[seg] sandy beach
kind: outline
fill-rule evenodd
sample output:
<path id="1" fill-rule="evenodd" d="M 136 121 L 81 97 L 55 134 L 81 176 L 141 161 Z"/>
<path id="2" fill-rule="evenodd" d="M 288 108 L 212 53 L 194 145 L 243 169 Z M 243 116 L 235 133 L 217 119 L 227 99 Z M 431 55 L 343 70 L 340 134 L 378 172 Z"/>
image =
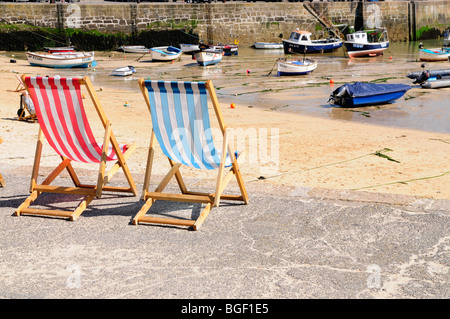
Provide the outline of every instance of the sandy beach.
<path id="1" fill-rule="evenodd" d="M 269 84 L 277 89 L 276 77 L 261 83 L 262 75 L 268 70 L 258 70 L 255 65 L 252 76 L 235 76 L 234 85 L 237 89 L 234 98 L 219 88 L 218 95 L 226 125 L 236 129 L 232 144 L 239 149 L 245 148 L 246 156 L 241 165 L 244 180 L 253 187 L 281 189 L 291 192 L 297 187 L 316 189 L 353 190 L 359 191 L 411 195 L 439 199 L 450 199 L 450 133 L 436 132 L 351 121 L 351 117 L 361 117 L 359 113 L 337 110 L 336 116 L 327 118 L 303 114 L 282 107 L 292 96 L 292 90 L 274 90 L 265 94 L 263 100 L 277 101 L 281 107 L 259 107 L 257 98 L 253 104 L 239 94 L 240 90 L 265 90 Z M 0 58 L 0 80 L 3 85 L 0 91 L 0 136 L 5 140 L 0 146 L 0 171 L 6 180 L 17 174 L 30 176 L 39 124 L 16 120 L 20 93 L 14 92 L 18 84 L 16 74 L 47 75 L 58 74 L 56 70 L 30 66 L 25 59 L 17 59 L 17 63 L 10 63 L 10 57 L 5 52 Z M 137 83 L 138 73 L 132 79 L 136 84 L 121 88 L 93 83 L 104 110 L 110 120 L 119 143 L 135 143 L 138 147 L 128 162 L 137 183 L 142 183 L 146 162 L 151 127 L 150 116 Z M 450 97 L 450 88 L 441 89 L 433 94 L 421 94 L 421 88 L 412 88 L 408 93 L 418 101 L 436 100 L 448 104 Z M 325 105 L 328 95 L 324 91 L 313 88 L 303 90 L 300 98 L 306 103 L 315 103 L 320 98 Z M 97 58 L 99 65 L 96 72 L 121 66 L 116 64 L 120 54 L 112 55 L 104 54 Z M 197 184 L 214 182 L 215 176 L 187 169 L 182 172 Z M 42 166 L 43 171 L 59 162 L 59 158 L 45 145 Z M 158 149 L 155 160 L 155 174 L 162 174 L 167 171 L 168 164 Z M 175 69 L 183 63 L 188 64 L 194 63 L 189 56 L 183 56 L 181 61 L 170 64 L 158 63 L 159 68 Z M 398 71 L 404 77 L 406 69 L 400 65 L 387 66 L 385 71 L 377 69 L 378 73 Z M 88 114 L 95 116 L 91 101 L 85 98 Z M 98 126 L 92 125 L 100 140 L 102 136 L 100 123 L 95 121 Z M 304 78 L 291 78 L 292 85 L 302 85 Z M 98 167 L 81 167 L 95 176 Z M 346 74 L 339 74 L 333 79 L 337 82 L 345 81 Z M 218 87 L 217 75 L 212 72 L 209 76 Z M 260 146 L 262 143 L 274 144 L 273 148 Z M 78 71 L 90 76 L 94 73 L 90 71 Z M 324 75 L 320 81 L 328 82 Z M 257 155 L 253 154 L 256 147 L 259 151 Z M 444 120 L 450 116 L 442 113 Z M 230 107 L 231 102 L 236 104 L 235 108 Z M 156 66 L 148 65 L 149 71 Z"/>

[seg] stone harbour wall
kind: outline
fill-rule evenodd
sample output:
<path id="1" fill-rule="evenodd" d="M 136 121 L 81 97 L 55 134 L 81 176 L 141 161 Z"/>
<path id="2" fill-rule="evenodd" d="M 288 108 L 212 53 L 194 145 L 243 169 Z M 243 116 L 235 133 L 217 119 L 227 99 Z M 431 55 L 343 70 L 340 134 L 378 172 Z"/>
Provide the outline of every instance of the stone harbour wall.
<path id="1" fill-rule="evenodd" d="M 144 30 L 191 30 L 203 40 L 213 42 L 227 42 L 231 39 L 239 39 L 240 45 L 252 45 L 255 41 L 268 42 L 279 42 L 281 37 L 288 37 L 291 31 L 297 28 L 315 32 L 323 30 L 323 26 L 308 12 L 300 2 L 258 2 L 254 3 L 240 2 L 202 4 L 180 3 L 122 3 L 88 4 L 78 3 L 62 4 L 18 3 L 0 4 L 0 22 L 6 24 L 28 24 L 40 27 L 65 28 L 88 30 L 96 30 L 100 32 L 132 34 Z M 414 2 L 404 1 L 366 2 L 315 2 L 309 3 L 313 8 L 335 24 L 346 24 L 351 27 L 362 23 L 366 28 L 387 27 L 391 41 L 419 40 L 421 37 L 434 34 L 428 30 L 443 30 L 450 25 L 450 0 L 445 1 L 420 1 Z"/>

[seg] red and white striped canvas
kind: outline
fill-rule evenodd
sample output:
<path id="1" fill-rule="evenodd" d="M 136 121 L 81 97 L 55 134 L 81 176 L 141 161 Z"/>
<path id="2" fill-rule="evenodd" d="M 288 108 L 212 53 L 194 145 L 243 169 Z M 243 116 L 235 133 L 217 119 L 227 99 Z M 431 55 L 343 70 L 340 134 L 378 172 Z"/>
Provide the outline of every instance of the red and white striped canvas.
<path id="1" fill-rule="evenodd" d="M 102 144 L 98 144 L 95 139 L 89 124 L 82 101 L 79 78 L 41 77 L 26 77 L 25 81 L 34 104 L 40 127 L 52 148 L 60 155 L 75 161 L 87 163 L 99 163 L 101 159 L 102 149 Z M 109 161 L 117 159 L 113 149 L 110 145 L 107 160 Z M 122 152 L 125 152 L 127 145 L 120 145 Z"/>

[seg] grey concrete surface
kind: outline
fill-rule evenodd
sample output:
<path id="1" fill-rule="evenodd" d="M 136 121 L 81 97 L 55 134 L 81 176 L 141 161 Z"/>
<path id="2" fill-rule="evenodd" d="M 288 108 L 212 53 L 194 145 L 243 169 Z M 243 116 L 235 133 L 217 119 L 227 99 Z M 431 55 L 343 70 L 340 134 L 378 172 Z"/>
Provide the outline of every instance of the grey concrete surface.
<path id="1" fill-rule="evenodd" d="M 247 185 L 250 196 L 250 204 L 246 206 L 225 202 L 218 208 L 214 208 L 199 231 L 191 231 L 184 228 L 148 225 L 132 225 L 131 220 L 142 204 L 138 197 L 107 195 L 92 202 L 88 209 L 74 223 L 63 219 L 31 216 L 13 216 L 14 211 L 28 195 L 29 178 L 12 167 L 5 167 L 1 172 L 8 184 L 0 190 L 0 298 L 18 299 L 47 298 L 160 298 L 165 299 L 198 298 L 305 299 L 328 298 L 449 298 L 450 235 L 449 230 L 450 208 L 449 200 L 437 200 L 385 194 L 323 190 L 302 188 L 276 188 L 253 183 Z M 190 216 L 199 213 L 199 206 L 160 202 L 151 211 L 155 213 Z M 78 203 L 71 198 L 47 196 L 38 204 L 49 207 L 70 206 Z"/>

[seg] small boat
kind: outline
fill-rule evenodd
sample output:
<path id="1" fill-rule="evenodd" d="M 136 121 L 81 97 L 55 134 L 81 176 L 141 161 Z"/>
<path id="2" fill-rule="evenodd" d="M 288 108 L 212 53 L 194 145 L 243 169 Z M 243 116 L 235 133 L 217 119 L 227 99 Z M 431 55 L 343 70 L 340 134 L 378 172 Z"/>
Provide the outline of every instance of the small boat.
<path id="1" fill-rule="evenodd" d="M 151 50 L 144 46 L 138 45 L 134 45 L 132 46 L 123 46 L 119 47 L 119 50 L 121 50 L 126 53 L 139 53 L 144 54 L 142 53 L 147 53 Z"/>
<path id="2" fill-rule="evenodd" d="M 188 54 L 192 54 L 198 52 L 200 49 L 199 44 L 180 44 L 180 47 L 183 53 Z"/>
<path id="3" fill-rule="evenodd" d="M 159 47 L 154 47 L 150 49 L 150 53 L 151 55 L 152 61 L 171 61 L 181 56 L 182 52 L 182 50 L 178 48 L 171 46 L 163 46 Z"/>
<path id="4" fill-rule="evenodd" d="M 27 59 L 31 66 L 41 66 L 53 68 L 85 68 L 90 67 L 96 65 L 96 62 L 94 60 L 94 52 L 73 52 L 61 53 L 49 54 L 43 53 L 27 52 Z"/>
<path id="5" fill-rule="evenodd" d="M 258 49 L 282 49 L 283 47 L 283 43 L 273 43 L 259 42 L 255 42 L 254 45 L 255 48 Z"/>
<path id="6" fill-rule="evenodd" d="M 422 88 L 426 88 L 433 89 L 437 88 L 450 87 L 450 72 L 446 72 L 445 70 L 438 70 L 432 71 L 426 70 L 421 72 L 419 76 L 414 77 L 413 83 L 416 84 L 416 83 L 420 84 Z"/>
<path id="7" fill-rule="evenodd" d="M 346 35 L 347 39 L 344 43 L 346 49 L 350 58 L 359 57 L 370 57 L 382 55 L 385 50 L 389 47 L 389 43 L 387 31 L 384 29 L 380 29 L 378 30 L 371 30 L 359 31 L 352 33 Z"/>
<path id="8" fill-rule="evenodd" d="M 61 53 L 74 52 L 75 47 L 45 47 L 44 50 L 45 52 L 52 53 Z"/>
<path id="9" fill-rule="evenodd" d="M 343 107 L 359 107 L 373 105 L 386 104 L 395 101 L 401 97 L 411 88 L 409 85 L 401 84 L 383 84 L 360 82 L 356 82 L 351 84 L 348 83 L 341 86 L 332 92 L 328 101 L 329 103 L 339 105 Z"/>
<path id="10" fill-rule="evenodd" d="M 449 61 L 450 57 L 450 50 L 442 49 L 440 48 L 426 49 L 420 46 L 419 47 L 419 55 L 420 61 L 430 62 Z"/>
<path id="11" fill-rule="evenodd" d="M 135 68 L 132 66 L 128 66 L 124 67 L 118 68 L 112 71 L 112 75 L 117 76 L 127 76 L 131 75 L 136 72 Z"/>
<path id="12" fill-rule="evenodd" d="M 450 87 L 450 77 L 443 77 L 439 78 L 431 78 L 424 82 L 420 84 L 422 88 L 427 88 L 432 89 L 441 88 Z"/>
<path id="13" fill-rule="evenodd" d="M 305 59 L 292 61 L 288 61 L 284 59 L 277 60 L 278 76 L 291 75 L 304 75 L 309 73 L 313 71 L 317 66 L 317 62 L 311 59 Z"/>
<path id="14" fill-rule="evenodd" d="M 210 49 L 215 50 L 220 50 L 222 51 L 224 56 L 229 56 L 238 55 L 238 45 L 236 44 L 220 44 L 214 45 L 204 44 L 200 44 L 199 46 L 200 50 Z"/>
<path id="15" fill-rule="evenodd" d="M 285 54 L 298 53 L 317 53 L 332 52 L 338 50 L 343 44 L 342 39 L 330 37 L 326 39 L 311 40 L 311 32 L 299 30 L 295 31 L 291 32 L 289 39 L 285 40 L 284 38 L 282 41 Z"/>
<path id="16" fill-rule="evenodd" d="M 198 64 L 202 66 L 213 65 L 218 64 L 222 59 L 222 50 L 206 49 L 195 53 L 194 57 Z"/>

